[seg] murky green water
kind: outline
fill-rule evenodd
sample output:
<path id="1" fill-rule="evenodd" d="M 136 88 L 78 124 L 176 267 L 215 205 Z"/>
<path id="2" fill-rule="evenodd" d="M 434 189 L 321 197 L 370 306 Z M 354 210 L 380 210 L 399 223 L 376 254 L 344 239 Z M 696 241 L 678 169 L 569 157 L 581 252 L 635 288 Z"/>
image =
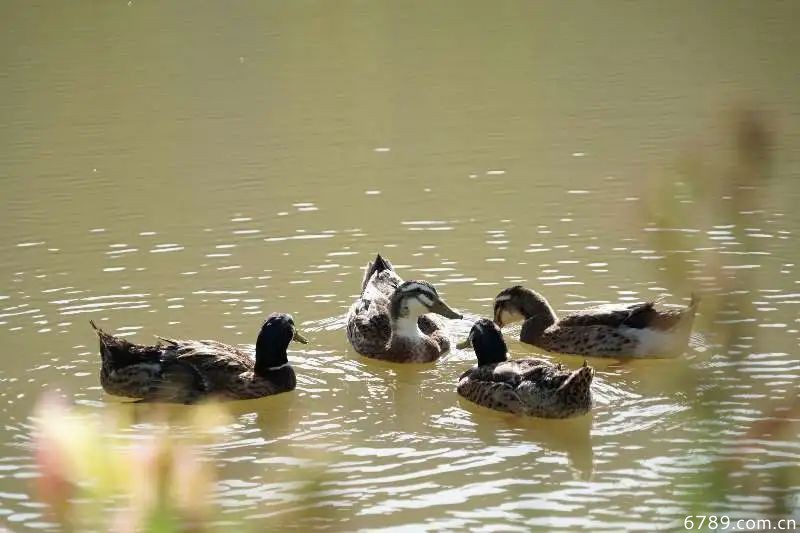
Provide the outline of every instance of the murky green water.
<path id="1" fill-rule="evenodd" d="M 176 3 L 132 1 L 37 4 L 13 1 L 0 4 L 0 180 L 0 346 L 4 348 L 0 395 L 0 520 L 14 530 L 49 523 L 33 494 L 29 415 L 40 393 L 58 388 L 97 413 L 114 401 L 99 389 L 96 341 L 87 320 L 147 342 L 153 333 L 251 343 L 269 311 L 292 312 L 314 342 L 291 356 L 300 377 L 296 393 L 232 405 L 235 422 L 208 454 L 219 470 L 222 520 L 352 529 L 394 526 L 439 528 L 646 528 L 675 526 L 687 512 L 688 496 L 701 490 L 719 452 L 798 393 L 798 259 L 800 144 L 800 77 L 796 63 L 798 6 L 794 3 L 708 3 L 408 2 Z M 522 420 L 478 408 L 457 399 L 454 380 L 474 362 L 472 353 L 455 351 L 433 366 L 409 367 L 376 363 L 353 354 L 344 337 L 344 313 L 359 289 L 362 265 L 378 250 L 391 259 L 404 277 L 431 280 L 451 305 L 473 317 L 490 314 L 493 295 L 519 281 L 544 292 L 561 311 L 610 300 L 636 300 L 665 294 L 673 304 L 688 296 L 667 285 L 659 270 L 676 254 L 690 261 L 712 254 L 731 277 L 754 272 L 755 287 L 745 294 L 753 313 L 728 317 L 741 325 L 732 353 L 724 353 L 708 329 L 680 361 L 598 361 L 593 416 L 571 421 Z M 642 184 L 664 174 L 687 149 L 720 154 L 723 111 L 739 101 L 765 106 L 776 127 L 774 179 L 760 191 L 761 208 L 709 226 L 701 211 L 685 224 L 685 249 L 655 252 L 642 213 Z M 800 460 L 797 438 L 752 441 L 740 454 L 745 480 L 711 510 L 753 516 L 769 513 L 775 472 Z M 671 379 L 687 370 L 719 372 L 726 400 L 710 405 L 712 420 L 697 413 L 704 396 Z M 697 274 L 691 283 L 713 296 L 721 284 Z M 798 479 L 790 479 L 786 491 L 797 515 Z M 319 485 L 311 497 L 301 482 L 311 471 Z M 511 341 L 513 356 L 529 356 L 537 351 Z M 132 426 L 120 439 L 135 438 L 145 427 Z M 452 324 L 456 336 L 468 332 L 466 321 Z M 557 357 L 573 367 L 582 359 Z"/>

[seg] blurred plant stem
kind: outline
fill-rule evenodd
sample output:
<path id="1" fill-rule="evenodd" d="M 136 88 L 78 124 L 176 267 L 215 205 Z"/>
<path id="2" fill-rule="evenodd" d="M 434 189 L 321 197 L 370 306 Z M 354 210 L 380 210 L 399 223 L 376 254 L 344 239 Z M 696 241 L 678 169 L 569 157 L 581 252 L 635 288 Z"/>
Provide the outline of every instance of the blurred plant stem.
<path id="1" fill-rule="evenodd" d="M 703 301 L 701 307 L 702 325 L 699 329 L 712 337 L 714 350 L 723 358 L 735 362 L 747 357 L 749 352 L 741 348 L 742 339 L 753 338 L 753 346 L 758 340 L 745 324 L 743 317 L 755 317 L 753 296 L 758 290 L 755 272 L 748 268 L 724 268 L 723 259 L 735 257 L 751 258 L 760 254 L 752 239 L 745 238 L 744 228 L 760 211 L 762 193 L 770 183 L 772 167 L 772 136 L 763 114 L 750 109 L 737 109 L 731 115 L 728 148 L 715 155 L 694 150 L 681 160 L 674 174 L 668 174 L 647 184 L 646 198 L 641 216 L 650 230 L 654 245 L 666 258 L 659 273 L 669 285 L 687 293 L 698 288 L 688 286 L 702 283 Z M 714 505 L 737 493 L 771 495 L 773 516 L 786 516 L 790 513 L 785 496 L 798 479 L 798 467 L 776 468 L 771 487 L 756 486 L 752 473 L 736 455 L 747 440 L 790 440 L 800 412 L 800 403 L 795 394 L 767 407 L 764 416 L 767 423 L 756 423 L 734 443 L 722 432 L 717 436 L 709 436 L 712 443 L 713 466 L 704 479 L 694 480 L 701 489 L 689 495 L 690 514 L 708 514 Z M 682 385 L 696 394 L 693 405 L 695 418 L 723 425 L 725 419 L 718 414 L 719 407 L 730 401 L 731 390 L 724 386 L 725 373 L 739 372 L 738 365 L 692 365 L 680 378 Z M 738 242 L 736 255 L 721 255 L 721 248 L 712 246 L 693 250 L 704 252 L 700 260 L 690 262 L 685 251 L 692 250 L 692 238 L 699 231 L 725 228 Z"/>

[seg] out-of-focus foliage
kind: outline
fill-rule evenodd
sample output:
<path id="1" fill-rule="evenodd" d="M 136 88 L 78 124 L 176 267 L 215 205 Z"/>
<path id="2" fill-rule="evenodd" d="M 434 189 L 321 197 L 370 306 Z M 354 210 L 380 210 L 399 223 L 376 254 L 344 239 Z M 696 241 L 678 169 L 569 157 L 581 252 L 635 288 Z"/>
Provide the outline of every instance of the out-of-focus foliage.
<path id="1" fill-rule="evenodd" d="M 204 405 L 189 411 L 188 430 L 177 437 L 168 431 L 164 413 L 156 412 L 148 424 L 154 426 L 150 434 L 136 440 L 134 445 L 122 446 L 119 439 L 120 429 L 131 422 L 132 411 L 121 406 L 109 406 L 101 418 L 81 411 L 56 398 L 46 396 L 37 409 L 35 436 L 36 456 L 41 475 L 37 481 L 39 495 L 51 508 L 55 519 L 64 530 L 75 531 L 93 529 L 122 532 L 135 531 L 169 532 L 178 531 L 206 531 L 214 509 L 211 499 L 214 483 L 213 470 L 200 454 L 201 446 L 208 443 L 225 418 L 224 412 L 214 405 Z"/>
<path id="2" fill-rule="evenodd" d="M 737 109 L 729 115 L 722 140 L 712 143 L 714 150 L 708 150 L 701 144 L 686 150 L 672 170 L 646 182 L 645 198 L 641 215 L 647 224 L 654 248 L 666 258 L 666 264 L 660 273 L 671 285 L 685 292 L 697 289 L 690 280 L 702 280 L 705 291 L 702 316 L 706 318 L 706 324 L 722 336 L 723 345 L 727 346 L 738 333 L 735 324 L 730 328 L 719 327 L 720 312 L 745 312 L 753 310 L 744 295 L 756 286 L 749 270 L 723 271 L 721 261 L 723 256 L 717 250 L 709 248 L 696 260 L 698 250 L 692 250 L 692 262 L 685 260 L 686 251 L 690 249 L 687 228 L 731 227 L 733 236 L 743 237 L 743 223 L 759 210 L 761 197 L 770 182 L 772 147 L 772 135 L 763 114 L 749 109 Z M 758 252 L 752 239 L 738 238 L 740 257 Z"/>
<path id="3" fill-rule="evenodd" d="M 739 244 L 736 257 L 758 256 L 759 252 L 752 239 L 744 239 L 744 230 L 761 212 L 761 201 L 771 181 L 773 136 L 764 114 L 750 109 L 733 110 L 723 130 L 726 138 L 711 151 L 700 145 L 688 150 L 673 171 L 647 182 L 641 216 L 649 229 L 653 246 L 665 258 L 665 266 L 659 273 L 665 282 L 685 294 L 693 290 L 702 293 L 700 329 L 710 335 L 710 350 L 731 361 L 742 359 L 749 352 L 736 347 L 742 338 L 753 338 L 741 317 L 755 317 L 753 298 L 757 291 L 757 278 L 751 269 L 723 269 L 723 256 L 717 249 L 707 248 L 697 261 L 697 250 L 692 250 L 692 261 L 687 260 L 684 252 L 690 249 L 690 232 L 717 227 L 729 228 Z M 709 474 L 691 482 L 703 489 L 687 493 L 689 514 L 708 514 L 715 505 L 729 497 L 744 496 L 768 493 L 772 495 L 772 514 L 776 517 L 791 516 L 793 487 L 800 483 L 800 465 L 789 465 L 776 469 L 767 488 L 757 476 L 758 450 L 771 441 L 794 442 L 800 425 L 800 400 L 794 389 L 785 399 L 762 406 L 763 418 L 752 425 L 748 432 L 734 439 L 721 435 L 710 435 L 716 456 Z M 738 372 L 736 364 L 687 366 L 676 378 L 694 401 L 694 413 L 699 419 L 719 421 L 716 409 L 730 400 L 730 390 L 724 386 L 727 374 Z"/>

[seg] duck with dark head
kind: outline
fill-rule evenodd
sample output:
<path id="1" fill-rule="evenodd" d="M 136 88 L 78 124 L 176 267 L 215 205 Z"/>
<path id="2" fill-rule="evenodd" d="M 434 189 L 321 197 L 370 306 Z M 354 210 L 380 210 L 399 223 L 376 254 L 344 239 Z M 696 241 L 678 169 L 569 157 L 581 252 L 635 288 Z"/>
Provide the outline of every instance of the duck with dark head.
<path id="1" fill-rule="evenodd" d="M 508 359 L 507 346 L 498 327 L 489 319 L 481 318 L 473 325 L 467 339 L 456 347 L 462 349 L 472 347 L 475 351 L 478 364 L 459 378 L 457 389 L 459 395 L 475 403 L 495 410 L 545 418 L 566 418 L 581 415 L 590 411 L 592 404 L 591 385 L 595 371 L 584 362 L 584 366 L 574 371 L 567 370 L 563 365 L 536 358 L 513 360 Z"/>
<path id="2" fill-rule="evenodd" d="M 104 390 L 110 394 L 150 401 L 190 403 L 209 397 L 226 400 L 258 398 L 292 390 L 296 387 L 296 377 L 287 357 L 288 344 L 293 340 L 304 344 L 308 342 L 297 330 L 292 315 L 273 313 L 265 321 L 256 340 L 255 356 L 240 348 L 211 340 L 181 340 L 160 338 L 163 342 L 153 345 L 138 345 L 105 332 L 92 323 L 99 337 L 102 363 L 100 377 Z"/>

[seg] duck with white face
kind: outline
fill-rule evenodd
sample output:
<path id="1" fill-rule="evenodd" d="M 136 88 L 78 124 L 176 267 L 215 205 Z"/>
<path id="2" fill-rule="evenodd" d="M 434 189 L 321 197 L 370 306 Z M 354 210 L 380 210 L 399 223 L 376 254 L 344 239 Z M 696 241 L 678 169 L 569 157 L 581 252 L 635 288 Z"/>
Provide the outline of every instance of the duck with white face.
<path id="1" fill-rule="evenodd" d="M 367 265 L 361 295 L 351 307 L 347 316 L 347 337 L 356 352 L 365 356 L 394 362 L 422 363 L 434 361 L 450 349 L 450 341 L 444 322 L 435 315 L 451 319 L 461 319 L 462 315 L 448 306 L 430 283 L 423 281 L 402 281 L 388 261 L 378 255 L 375 260 Z"/>
<path id="2" fill-rule="evenodd" d="M 483 318 L 477 321 L 472 328 L 466 341 L 457 345 L 459 349 L 474 348 L 478 364 L 459 378 L 457 389 L 459 395 L 475 403 L 495 410 L 530 416 L 546 418 L 565 418 L 582 415 L 590 411 L 592 404 L 591 385 L 595 371 L 585 363 L 581 368 L 571 371 L 562 365 L 536 358 L 508 360 L 507 346 L 498 327 L 491 320 Z"/>
<path id="3" fill-rule="evenodd" d="M 631 304 L 609 304 L 573 312 L 559 319 L 554 310 L 543 296 L 535 291 L 519 285 L 501 291 L 494 300 L 494 322 L 501 328 L 516 322 L 523 322 L 519 341 L 553 352 L 590 356 L 611 357 L 665 357 L 679 355 L 687 346 L 694 318 L 700 299 L 693 293 L 689 306 L 682 308 L 665 308 L 654 301 Z"/>

